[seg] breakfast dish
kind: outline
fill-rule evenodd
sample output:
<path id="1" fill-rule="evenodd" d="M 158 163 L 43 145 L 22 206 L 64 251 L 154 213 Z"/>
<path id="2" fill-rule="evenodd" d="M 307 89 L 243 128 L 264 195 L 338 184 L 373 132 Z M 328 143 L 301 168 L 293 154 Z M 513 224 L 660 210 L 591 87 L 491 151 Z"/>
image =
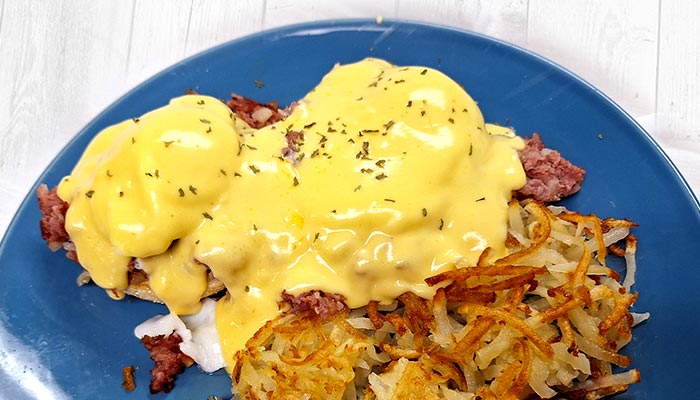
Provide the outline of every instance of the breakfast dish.
<path id="1" fill-rule="evenodd" d="M 147 307 L 142 310 L 150 311 L 148 312 L 140 312 L 141 318 L 141 320 L 146 319 L 143 317 L 150 315 L 156 314 L 157 313 L 152 311 L 156 310 L 153 307 L 147 306 L 144 304 L 137 304 L 136 306 L 142 307 L 140 306 Z M 217 216 L 212 214 L 210 211 L 206 210 L 204 211 L 198 212 L 200 216 L 209 221 L 217 219 Z M 588 180 L 584 185 L 584 188 L 580 195 L 577 195 L 574 199 L 574 201 L 570 203 L 572 204 L 567 204 L 568 207 L 572 209 L 577 209 L 576 204 L 575 205 L 577 199 L 582 198 L 583 194 L 584 194 L 588 184 Z M 257 170 L 258 168 L 258 173 L 255 172 L 255 169 L 251 168 L 250 167 L 250 163 L 247 167 L 251 174 L 255 176 L 260 176 L 258 175 L 262 170 L 257 165 L 253 164 L 252 164 Z M 92 197 L 87 195 L 90 189 L 87 189 L 81 193 L 81 196 L 85 198 L 90 199 L 95 198 L 94 196 L 100 193 L 96 191 L 92 193 Z M 588 168 L 588 176 L 587 178 L 590 182 L 590 176 L 591 172 L 593 175 L 593 180 L 595 185 L 596 179 L 596 173 L 593 168 Z M 179 384 L 179 383 L 184 382 L 185 388 L 186 391 L 187 389 L 187 384 L 188 380 L 187 376 L 192 376 L 186 374 L 184 379 L 178 381 L 178 389 L 180 389 Z M 644 227 L 644 221 L 642 221 L 634 215 L 623 214 L 620 216 L 628 216 L 635 220 L 635 221 L 642 222 L 642 227 Z M 110 285 L 106 285 L 105 284 L 106 288 L 113 289 L 115 289 L 116 287 L 117 291 L 113 293 L 118 297 L 121 295 L 116 285 L 110 287 Z M 210 93 L 205 89 L 207 88 L 195 88 L 198 92 L 205 93 Z M 606 209 L 603 209 L 602 212 L 598 211 L 596 211 L 597 214 L 604 215 L 609 215 L 613 213 L 605 213 Z M 109 123 L 104 123 L 107 121 L 103 121 L 105 122 L 102 122 L 102 126 L 99 128 L 103 128 L 107 125 L 117 122 L 118 121 L 113 121 Z M 266 87 L 270 86 L 271 85 L 269 80 L 265 77 L 260 77 L 266 81 Z M 312 241 L 315 237 L 315 235 L 307 235 L 308 239 L 306 240 Z M 386 181 L 387 180 L 375 178 L 373 174 L 373 179 L 378 182 L 382 182 L 383 181 L 388 182 Z M 485 110 L 489 107 L 488 105 L 488 96 L 485 96 L 486 101 L 483 103 L 487 104 L 486 108 L 481 108 Z M 202 193 L 197 185 L 192 185 L 198 193 Z M 294 181 L 294 176 L 291 176 L 291 186 L 295 188 Z M 209 99 L 197 98 L 197 100 L 195 104 L 202 100 L 206 102 Z M 143 111 L 135 113 L 131 112 L 130 115 L 142 115 Z M 364 144 L 361 143 L 358 152 L 361 152 L 364 148 Z M 285 102 L 289 103 L 292 101 L 289 99 L 286 100 L 283 98 L 279 100 Z M 309 123 L 307 123 L 303 124 L 302 127 L 310 124 L 315 121 L 305 121 Z M 184 193 L 185 189 L 184 183 L 183 185 L 178 186 L 178 188 L 182 188 Z M 371 143 L 368 146 L 370 151 L 375 148 L 373 147 Z M 67 173 L 70 170 L 65 168 L 63 170 L 63 174 Z M 177 193 L 177 196 L 180 197 L 180 192 L 181 191 L 177 190 L 173 193 Z M 300 179 L 299 180 L 299 185 L 303 185 L 304 181 Z M 211 122 L 213 118 L 202 118 L 206 120 L 207 120 Z M 388 123 L 387 121 L 383 121 L 381 125 L 387 125 Z M 149 171 L 152 175 L 156 175 L 155 169 L 154 171 Z M 643 252 L 644 246 L 640 246 L 640 252 Z M 60 175 L 57 180 L 55 176 L 54 178 L 54 182 L 60 180 Z M 516 110 L 513 114 L 516 118 L 518 114 Z M 210 219 L 203 213 L 207 213 L 212 219 Z M 641 355 L 639 354 L 635 354 L 635 357 L 632 357 L 636 360 L 638 355 Z M 142 370 L 148 368 L 144 365 L 145 366 L 141 366 Z M 107 171 L 104 171 L 104 175 L 108 177 Z M 138 123 L 145 121 L 146 121 L 145 117 L 144 119 L 139 121 Z M 494 256 L 494 260 L 498 260 L 498 256 Z M 169 97 L 177 97 L 177 96 L 173 94 L 174 95 L 169 95 Z M 548 142 L 549 144 L 549 140 L 550 136 L 546 136 Z M 397 200 L 390 197 L 386 197 L 388 199 L 395 200 Z M 418 209 L 420 210 L 424 209 L 422 208 L 428 209 L 427 207 L 423 207 Z M 501 257 L 506 254 L 502 252 L 500 255 Z M 251 144 L 252 147 L 258 148 L 259 147 Z M 190 191 L 189 186 L 186 186 L 186 189 Z M 117 117 L 117 119 L 122 119 L 125 117 Z M 376 132 L 365 132 L 368 134 L 374 133 Z M 554 147 L 559 148 L 558 144 L 553 146 Z M 136 122 L 132 121 L 129 123 L 136 124 Z M 115 195 L 119 196 L 119 192 L 116 192 Z M 110 169 L 109 171 L 111 175 L 113 171 Z M 138 322 L 131 325 L 134 326 L 139 323 Z M 451 124 L 451 122 L 449 122 L 449 117 L 448 120 L 447 124 Z M 463 78 L 458 80 L 464 82 Z M 367 129 L 373 130 L 376 128 L 369 128 Z M 477 255 L 475 259 L 476 261 L 479 257 Z M 95 293 L 95 291 L 90 291 L 92 292 L 87 292 L 90 293 Z M 339 57 L 339 59 L 335 61 L 342 61 Z M 85 145 L 85 144 L 81 145 L 84 149 Z M 618 213 L 617 211 L 616 215 L 620 215 L 619 211 Z M 484 105 L 483 104 L 480 100 L 480 105 Z M 595 140 L 601 140 L 596 137 Z M 157 174 L 160 175 L 160 169 Z M 391 312 L 391 310 L 386 310 L 387 312 Z M 612 143 L 616 140 L 613 138 Z M 643 254 L 648 257 L 648 252 L 647 254 Z M 204 292 L 203 289 L 200 293 L 200 294 Z M 517 110 L 517 106 L 513 109 Z M 75 158 L 74 158 L 72 162 L 75 162 Z M 50 181 L 49 179 L 45 179 L 46 181 Z M 187 307 L 186 303 L 183 307 Z M 642 372 L 642 376 L 644 376 L 643 370 Z M 414 64 L 421 64 L 419 63 L 411 63 Z M 330 122 L 328 121 L 324 121 L 325 123 Z M 419 213 L 420 216 L 424 213 Z M 643 329 L 647 326 L 642 326 Z M 364 166 L 363 166 L 362 168 L 368 168 Z M 478 197 L 477 200 L 481 198 L 482 197 Z M 310 63 L 311 66 L 314 63 Z M 434 70 L 430 70 L 431 73 Z M 321 74 L 317 75 L 321 77 Z M 513 125 L 517 125 L 514 122 Z M 327 123 L 325 127 L 328 127 Z M 311 154 L 313 154 L 313 151 L 311 151 Z M 219 169 L 224 169 L 225 171 L 225 168 L 221 168 Z M 435 271 L 438 273 L 441 271 Z M 139 320 L 135 318 L 134 318 L 134 320 Z M 138 375 L 137 377 L 137 383 L 138 381 Z M 636 390 L 634 388 L 634 386 L 632 390 Z M 200 297 L 202 296 L 198 296 L 197 299 Z M 300 293 L 294 293 L 296 294 L 294 295 L 298 294 Z M 653 318 L 652 316 L 652 322 L 653 320 L 654 316 Z M 137 375 L 139 371 L 137 370 Z M 420 72 L 417 73 L 420 75 Z M 396 294 L 393 295 L 396 297 Z M 402 79 L 398 79 L 396 80 L 400 80 Z M 556 139 L 555 137 L 555 141 L 556 143 Z M 252 150 L 250 149 L 248 148 L 248 150 Z M 166 300 L 167 304 L 168 300 Z M 527 124 L 524 125 L 527 126 Z M 533 124 L 534 126 L 534 121 Z M 318 139 L 321 140 L 323 139 Z M 299 154 L 298 152 L 297 155 Z M 91 189 L 94 190 L 96 189 Z M 191 190 L 190 193 L 192 192 Z M 588 207 L 583 207 L 586 208 Z M 639 228 L 642 229 L 644 228 Z M 166 297 L 168 296 L 163 296 Z M 643 381 L 642 384 L 643 386 Z M 138 389 L 138 384 L 137 387 Z"/>
<path id="2" fill-rule="evenodd" d="M 54 189 L 38 188 L 42 235 L 53 250 L 59 241 L 69 257 L 83 266 L 82 280 L 94 282 L 117 300 L 129 293 L 166 303 L 171 315 L 143 323 L 135 329 L 156 362 L 151 391 L 170 391 L 175 375 L 194 361 L 206 372 L 240 370 L 239 355 L 264 326 L 286 313 L 285 303 L 312 311 L 310 318 L 328 319 L 342 310 L 386 306 L 407 296 L 434 302 L 440 292 L 446 298 L 443 310 L 477 306 L 518 319 L 541 318 L 523 333 L 544 355 L 530 358 L 556 371 L 555 352 L 536 334 L 535 327 L 587 308 L 597 311 L 585 325 L 602 325 L 588 347 L 574 338 L 574 331 L 586 332 L 581 317 L 541 333 L 549 340 L 568 340 L 567 351 L 578 354 L 581 347 L 614 354 L 630 340 L 633 320 L 627 309 L 637 300 L 628 287 L 612 284 L 617 274 L 606 269 L 605 249 L 628 236 L 631 223 L 618 235 L 616 225 L 565 216 L 579 226 L 563 239 L 548 231 L 557 218 L 536 202 L 556 200 L 579 191 L 585 172 L 544 146 L 538 135 L 524 141 L 508 128 L 485 123 L 477 104 L 457 83 L 435 69 L 417 66 L 397 66 L 374 57 L 334 67 L 308 94 L 284 111 L 234 95 L 228 105 L 218 99 L 193 93 L 173 99 L 166 106 L 106 128 L 94 138 L 70 174 Z M 373 385 L 340 378 L 327 384 L 352 391 L 333 391 L 311 397 L 345 398 L 377 393 Z M 512 396 L 527 398 L 536 386 L 546 398 L 555 393 L 545 382 L 571 389 L 573 377 L 555 382 L 545 375 L 541 381 L 532 381 L 509 390 Z M 481 384 L 466 384 L 467 365 L 452 365 L 465 376 L 446 386 L 470 396 L 499 395 Z M 497 332 L 469 326 L 452 333 L 454 349 L 446 346 L 443 357 L 465 352 L 458 343 L 459 336 L 498 336 Z M 585 360 L 574 375 L 580 383 L 612 372 Z M 513 193 L 523 197 L 523 211 L 538 216 L 534 222 L 521 221 Z M 265 389 L 271 393 L 308 395 L 293 385 L 282 390 Z M 454 271 L 474 271 L 491 270 L 461 279 L 451 277 Z M 534 256 L 542 247 L 562 253 L 559 257 Z M 523 367 L 523 382 L 539 368 L 529 364 Z M 522 335 L 512 332 L 502 346 L 509 347 Z M 536 288 L 561 293 L 566 302 L 552 294 L 536 293 Z M 411 322 L 435 329 L 431 318 Z M 178 347 L 188 357 L 171 360 Z M 469 321 L 478 316 L 467 312 L 457 319 Z M 374 329 L 384 329 L 380 319 L 375 312 Z M 406 335 L 406 328 L 393 324 L 396 334 Z M 214 304 L 200 300 L 215 294 L 219 292 Z M 380 364 L 371 369 L 372 375 L 388 368 Z M 262 395 L 259 387 L 244 397 Z M 473 373 L 485 374 L 488 362 Z M 620 251 L 632 257 L 634 246 Z M 572 249 L 579 240 L 585 251 Z M 482 296 L 501 290 L 503 296 Z M 616 385 L 624 388 L 638 378 Z M 411 335 L 424 335 L 413 326 Z M 583 229 L 595 233 L 584 239 Z M 425 351 L 433 345 L 416 345 Z M 493 275 L 502 266 L 508 271 Z"/>

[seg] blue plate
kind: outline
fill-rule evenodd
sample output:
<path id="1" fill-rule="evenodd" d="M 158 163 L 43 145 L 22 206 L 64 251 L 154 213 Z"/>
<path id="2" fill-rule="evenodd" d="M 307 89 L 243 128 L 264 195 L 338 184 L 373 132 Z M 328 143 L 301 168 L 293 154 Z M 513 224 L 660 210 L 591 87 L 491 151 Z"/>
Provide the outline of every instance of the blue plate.
<path id="1" fill-rule="evenodd" d="M 536 55 L 480 35 L 437 26 L 389 21 L 379 24 L 367 20 L 312 23 L 268 31 L 225 44 L 178 63 L 128 93 L 81 130 L 38 179 L 53 186 L 68 173 L 91 138 L 104 127 L 162 105 L 189 89 L 226 99 L 232 91 L 264 101 L 278 100 L 282 105 L 304 96 L 335 63 L 353 62 L 369 56 L 384 58 L 396 64 L 429 66 L 441 70 L 463 85 L 478 102 L 488 121 L 512 124 L 521 135 L 541 132 L 546 143 L 588 170 L 582 191 L 564 203 L 579 212 L 630 219 L 639 223 L 638 280 L 636 287 L 640 294 L 635 310 L 650 311 L 653 317 L 635 330 L 634 340 L 625 350 L 642 374 L 642 382 L 620 397 L 625 399 L 700 398 L 696 365 L 700 357 L 700 319 L 694 314 L 699 308 L 700 207 L 680 175 L 656 144 L 627 114 L 596 89 L 560 67 Z M 154 314 L 167 312 L 163 306 L 135 300 L 114 302 L 95 286 L 78 288 L 74 280 L 80 269 L 60 254 L 50 253 L 40 236 L 38 206 L 33 192 L 27 196 L 0 246 L 0 345 L 0 398 L 24 398 L 53 397 L 115 399 L 204 399 L 210 395 L 229 396 L 230 379 L 222 372 L 210 377 L 193 367 L 178 379 L 176 389 L 168 395 L 148 395 L 150 359 L 131 331 L 134 326 Z M 127 395 L 121 387 L 121 368 L 127 365 L 137 366 L 135 391 Z"/>

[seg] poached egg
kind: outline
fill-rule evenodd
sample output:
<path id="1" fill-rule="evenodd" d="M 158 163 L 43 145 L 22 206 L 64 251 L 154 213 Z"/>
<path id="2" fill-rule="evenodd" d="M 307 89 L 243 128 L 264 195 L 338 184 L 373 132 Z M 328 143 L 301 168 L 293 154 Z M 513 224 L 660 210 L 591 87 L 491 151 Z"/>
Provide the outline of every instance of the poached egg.
<path id="1" fill-rule="evenodd" d="M 526 179 L 517 152 L 524 144 L 510 129 L 486 124 L 476 103 L 459 84 L 437 70 L 421 67 L 399 67 L 376 58 L 334 67 L 309 94 L 299 101 L 287 119 L 257 130 L 249 127 L 218 99 L 200 94 L 173 98 L 168 105 L 105 129 L 95 137 L 70 175 L 60 182 L 57 195 L 70 204 L 66 217 L 66 228 L 76 247 L 79 261 L 97 284 L 119 299 L 128 285 L 129 264 L 135 257 L 148 276 L 150 287 L 175 315 L 187 315 L 199 313 L 209 271 L 228 289 L 215 306 L 215 323 L 225 363 L 231 368 L 233 356 L 260 327 L 278 315 L 282 291 L 297 294 L 312 290 L 341 294 L 350 308 L 362 307 L 371 301 L 390 302 L 408 290 L 428 299 L 437 290 L 424 282 L 425 278 L 455 268 L 474 264 L 483 250 L 490 246 L 493 258 L 505 255 L 508 201 Z"/>

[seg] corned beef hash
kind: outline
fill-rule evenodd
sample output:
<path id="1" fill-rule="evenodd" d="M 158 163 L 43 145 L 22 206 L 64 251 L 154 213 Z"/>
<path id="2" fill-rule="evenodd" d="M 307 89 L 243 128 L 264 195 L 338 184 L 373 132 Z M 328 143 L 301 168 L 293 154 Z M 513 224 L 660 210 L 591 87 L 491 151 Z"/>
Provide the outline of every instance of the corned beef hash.
<path id="1" fill-rule="evenodd" d="M 41 232 L 52 251 L 61 248 L 84 269 L 78 282 L 94 282 L 116 300 L 131 295 L 166 304 L 170 314 L 152 318 L 134 329 L 155 360 L 150 391 L 171 391 L 176 375 L 195 362 L 207 373 L 224 367 L 232 375 L 234 395 L 254 399 L 296 398 L 385 399 L 598 398 L 623 391 L 640 378 L 636 369 L 618 372 L 632 361 L 618 351 L 631 339 L 632 326 L 645 317 L 628 311 L 638 296 L 632 292 L 636 240 L 629 232 L 634 222 L 585 216 L 546 204 L 579 191 L 585 172 L 543 145 L 539 135 L 521 139 L 509 128 L 486 123 L 476 103 L 458 83 L 433 68 L 396 66 L 377 58 L 335 66 L 307 96 L 285 109 L 234 95 L 227 103 L 195 92 L 171 100 L 168 105 L 102 130 L 92 141 L 73 170 L 53 190 L 44 185 L 37 190 L 42 213 Z M 625 259 L 628 269 L 624 280 L 605 264 L 608 253 Z"/>

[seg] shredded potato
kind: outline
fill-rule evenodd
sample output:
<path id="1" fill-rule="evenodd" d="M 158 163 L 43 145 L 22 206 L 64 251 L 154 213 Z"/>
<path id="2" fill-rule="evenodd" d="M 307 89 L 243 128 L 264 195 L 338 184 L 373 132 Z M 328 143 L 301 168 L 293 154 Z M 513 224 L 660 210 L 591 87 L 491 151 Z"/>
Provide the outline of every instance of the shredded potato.
<path id="1" fill-rule="evenodd" d="M 565 398 L 597 399 L 627 390 L 628 386 L 639 381 L 639 372 L 633 369 L 613 374 L 613 367 L 628 368 L 632 359 L 618 352 L 632 339 L 632 327 L 639 319 L 628 311 L 638 297 L 630 291 L 634 279 L 636 240 L 628 231 L 635 225 L 631 222 L 580 215 L 558 207 L 549 209 L 535 202 L 510 203 L 508 255 L 491 263 L 487 249 L 477 265 L 457 269 L 428 278 L 427 283 L 439 288 L 433 299 L 423 299 L 411 293 L 402 294 L 391 306 L 372 303 L 365 307 L 340 314 L 323 321 L 314 313 L 286 313 L 265 325 L 236 356 L 233 373 L 234 391 L 244 399 L 444 399 L 448 400 L 550 398 L 559 395 Z M 618 274 L 606 265 L 607 252 L 623 256 L 629 266 L 623 285 Z"/>

